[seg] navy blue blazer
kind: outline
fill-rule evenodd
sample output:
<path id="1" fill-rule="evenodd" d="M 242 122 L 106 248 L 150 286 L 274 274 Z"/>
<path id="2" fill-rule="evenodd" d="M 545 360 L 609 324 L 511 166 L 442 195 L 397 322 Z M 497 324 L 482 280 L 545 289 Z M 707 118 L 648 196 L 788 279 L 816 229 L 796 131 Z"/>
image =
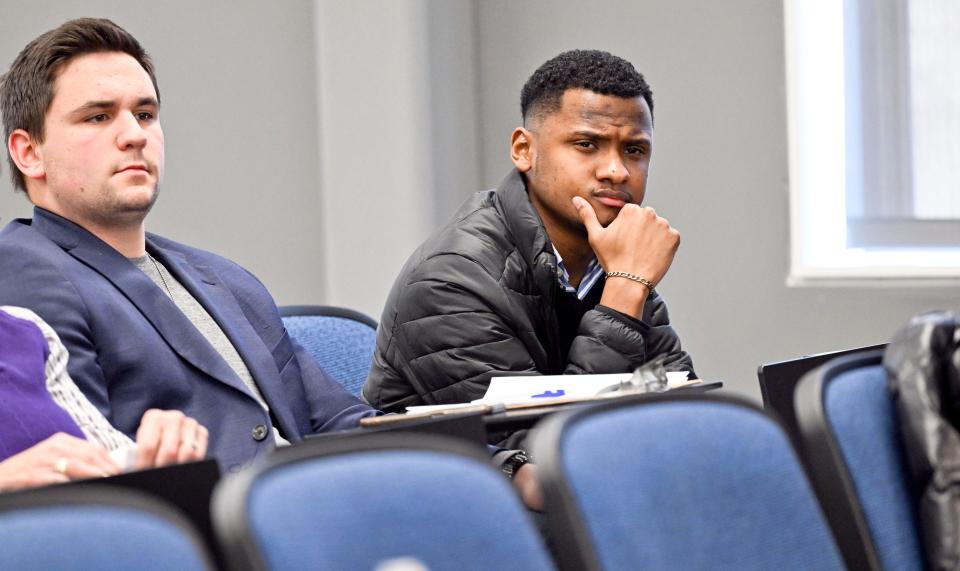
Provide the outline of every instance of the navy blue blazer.
<path id="1" fill-rule="evenodd" d="M 69 371 L 77 385 L 117 428 L 133 438 L 143 413 L 150 408 L 175 409 L 193 417 L 210 430 L 209 452 L 227 469 L 236 468 L 267 449 L 272 437 L 263 438 L 272 421 L 235 373 L 161 289 L 120 253 L 76 224 L 43 209 L 34 208 L 34 218 L 13 220 L 0 233 L 0 305 L 19 305 L 34 310 L 55 329 L 70 352 Z M 301 347 L 291 340 L 280 318 L 273 299 L 260 281 L 242 267 L 219 256 L 148 233 L 146 250 L 164 265 L 201 304 L 231 340 L 258 385 L 283 436 L 294 443 L 307 434 L 357 427 L 360 418 L 378 414 L 329 378 Z"/>

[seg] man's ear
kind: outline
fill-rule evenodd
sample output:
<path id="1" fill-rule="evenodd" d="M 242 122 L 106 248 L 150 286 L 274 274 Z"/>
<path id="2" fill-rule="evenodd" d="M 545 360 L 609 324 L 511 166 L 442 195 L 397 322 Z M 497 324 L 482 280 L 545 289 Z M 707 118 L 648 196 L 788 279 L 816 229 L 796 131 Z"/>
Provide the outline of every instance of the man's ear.
<path id="1" fill-rule="evenodd" d="M 517 127 L 512 134 L 511 141 L 511 158 L 518 171 L 525 173 L 529 171 L 534 165 L 533 133 L 522 127 Z"/>
<path id="2" fill-rule="evenodd" d="M 9 136 L 7 145 L 9 154 L 12 159 L 26 179 L 42 179 L 45 175 L 45 167 L 43 163 L 38 142 L 28 133 L 22 129 L 16 129 Z"/>

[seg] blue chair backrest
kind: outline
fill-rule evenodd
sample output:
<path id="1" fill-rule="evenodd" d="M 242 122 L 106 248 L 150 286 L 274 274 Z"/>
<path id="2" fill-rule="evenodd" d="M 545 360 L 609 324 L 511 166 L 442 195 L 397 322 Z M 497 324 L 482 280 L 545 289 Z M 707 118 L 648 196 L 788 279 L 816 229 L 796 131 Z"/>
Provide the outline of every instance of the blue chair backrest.
<path id="1" fill-rule="evenodd" d="M 36 570 L 83 571 L 134 569 L 141 571 L 207 571 L 213 569 L 209 555 L 194 530 L 183 517 L 165 505 L 125 490 L 106 488 L 58 488 L 14 494 L 0 499 L 0 569 L 24 571 Z"/>
<path id="2" fill-rule="evenodd" d="M 412 557 L 431 570 L 552 569 L 551 562 L 524 508 L 507 480 L 489 464 L 489 458 L 462 443 L 441 437 L 424 435 L 411 442 L 409 436 L 383 433 L 315 440 L 277 452 L 271 465 L 229 478 L 214 496 L 214 523 L 237 569 L 374 569 L 385 561 Z"/>
<path id="3" fill-rule="evenodd" d="M 840 450 L 881 565 L 882 569 L 904 571 L 923 569 L 923 556 L 919 537 L 914 505 L 897 423 L 897 414 L 887 386 L 886 372 L 878 362 L 848 369 L 826 379 L 823 387 L 826 416 Z"/>
<path id="4" fill-rule="evenodd" d="M 333 379 L 354 395 L 359 396 L 372 362 L 376 338 L 376 321 L 356 311 L 326 306 L 291 306 L 280 308 L 284 324 L 291 337 L 305 349 Z"/>
<path id="5" fill-rule="evenodd" d="M 751 404 L 729 398 L 700 396 L 694 397 L 646 397 L 602 405 L 545 420 L 533 436 L 533 456 L 537 460 L 558 549 L 564 550 L 559 557 L 560 566 L 572 569 L 735 569 L 742 570 L 843 569 L 842 559 L 791 443 L 775 419 Z"/>

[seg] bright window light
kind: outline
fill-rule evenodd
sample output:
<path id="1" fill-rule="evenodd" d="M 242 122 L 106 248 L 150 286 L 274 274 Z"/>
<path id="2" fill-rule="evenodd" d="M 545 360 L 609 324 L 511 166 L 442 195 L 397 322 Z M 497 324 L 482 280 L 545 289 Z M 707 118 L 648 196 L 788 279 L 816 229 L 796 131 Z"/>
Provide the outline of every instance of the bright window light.
<path id="1" fill-rule="evenodd" d="M 851 82 L 850 55 L 844 34 L 849 33 L 848 2 L 833 0 L 785 0 L 785 23 L 788 109 L 791 226 L 791 262 L 788 285 L 845 285 L 922 283 L 931 285 L 939 283 L 956 285 L 960 280 L 960 246 L 893 245 L 876 247 L 850 247 L 848 237 L 847 198 L 850 181 L 856 182 L 859 165 L 848 164 L 849 158 L 858 156 L 860 136 L 847 130 L 870 117 L 850 117 L 850 96 L 858 86 Z M 951 181 L 960 194 L 959 181 Z M 960 234 L 953 243 L 960 245 Z"/>

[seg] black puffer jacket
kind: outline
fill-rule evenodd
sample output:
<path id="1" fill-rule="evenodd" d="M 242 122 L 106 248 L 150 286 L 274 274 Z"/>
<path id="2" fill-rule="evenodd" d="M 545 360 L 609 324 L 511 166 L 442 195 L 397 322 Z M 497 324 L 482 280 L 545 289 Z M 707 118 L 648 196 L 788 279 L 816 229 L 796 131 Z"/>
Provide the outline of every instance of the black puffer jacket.
<path id="1" fill-rule="evenodd" d="M 896 404 L 910 471 L 918 492 L 921 533 L 930 568 L 939 570 L 960 570 L 960 431 L 960 316 L 953 313 L 932 313 L 916 317 L 897 333 L 885 352 L 884 360 Z"/>
<path id="2" fill-rule="evenodd" d="M 363 398 L 378 409 L 401 412 L 408 405 L 467 402 L 484 396 L 492 372 L 536 371 L 543 374 L 627 372 L 657 355 L 666 355 L 667 370 L 692 370 L 691 358 L 681 348 L 678 336 L 670 325 L 666 305 L 655 293 L 644 304 L 643 324 L 602 306 L 586 312 L 564 363 L 558 341 L 559 332 L 553 304 L 558 289 L 556 256 L 540 219 L 528 199 L 522 176 L 514 170 L 496 190 L 475 193 L 451 220 L 416 250 L 403 268 L 390 293 L 380 323 L 372 368 L 363 388 Z"/>

